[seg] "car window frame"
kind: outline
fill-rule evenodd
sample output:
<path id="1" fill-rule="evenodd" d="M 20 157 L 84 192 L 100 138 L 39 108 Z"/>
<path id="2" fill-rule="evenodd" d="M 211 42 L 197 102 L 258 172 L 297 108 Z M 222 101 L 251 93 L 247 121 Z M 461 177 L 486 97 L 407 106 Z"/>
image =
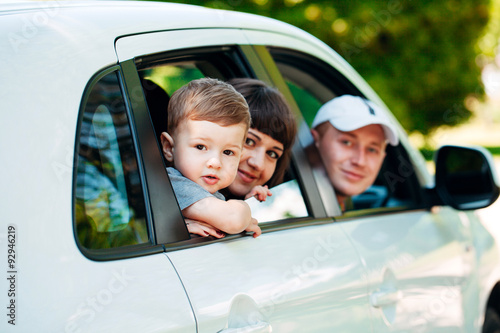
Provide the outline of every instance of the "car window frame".
<path id="1" fill-rule="evenodd" d="M 139 56 L 133 59 L 120 62 L 122 67 L 127 66 L 126 78 L 133 76 L 132 80 L 126 80 L 127 88 L 133 92 L 141 88 L 139 71 L 148 68 L 154 64 L 167 64 L 182 59 L 189 60 L 206 58 L 199 58 L 199 54 L 207 54 L 213 52 L 228 52 L 233 48 L 235 55 L 231 58 L 232 64 L 224 64 L 224 66 L 232 67 L 227 73 L 235 74 L 234 66 L 241 70 L 235 77 L 247 77 L 256 78 L 273 85 L 277 81 L 269 76 L 269 68 L 262 66 L 262 60 L 251 45 L 239 45 L 215 45 L 178 50 L 171 50 L 151 55 Z M 297 144 L 292 149 L 292 155 L 291 166 L 295 172 L 302 196 L 309 212 L 308 216 L 287 218 L 262 224 L 262 230 L 284 229 L 288 225 L 293 228 L 302 225 L 311 225 L 310 220 L 328 217 L 318 194 L 313 193 L 317 190 L 313 182 L 305 180 L 304 174 L 307 174 L 308 163 L 304 164 L 303 152 L 301 146 Z M 228 235 L 222 239 L 214 239 L 210 237 L 196 237 L 186 240 L 175 241 L 162 244 L 166 251 L 195 246 L 201 243 L 218 242 L 239 237 L 245 237 L 244 233 L 236 235 Z M 134 93 L 139 100 L 132 101 L 132 107 L 147 108 L 147 103 L 143 95 Z M 144 164 L 157 164 L 156 157 L 144 160 Z M 149 132 L 154 126 L 149 124 Z M 161 148 L 155 154 L 160 155 Z M 170 194 L 174 195 L 172 190 Z M 180 211 L 177 207 L 180 216 Z"/>
<path id="2" fill-rule="evenodd" d="M 155 236 L 151 222 L 151 209 L 148 203 L 148 193 L 144 178 L 142 160 L 139 156 L 138 151 L 138 146 L 135 137 L 135 128 L 133 119 L 130 111 L 129 102 L 123 84 L 123 77 L 120 66 L 116 65 L 102 70 L 97 73 L 90 79 L 85 87 L 78 114 L 76 131 L 74 160 L 72 192 L 72 202 L 73 232 L 76 244 L 83 255 L 89 259 L 96 261 L 105 261 L 128 258 L 132 258 L 146 255 L 159 253 L 163 252 L 163 247 L 156 244 Z M 78 150 L 80 145 L 81 129 L 86 105 L 93 88 L 103 77 L 114 72 L 117 75 L 120 86 L 121 93 L 124 100 L 133 143 L 135 151 L 138 170 L 141 183 L 146 214 L 146 223 L 148 230 L 148 235 L 149 241 L 144 243 L 133 245 L 120 247 L 101 249 L 91 249 L 87 248 L 80 243 L 78 236 L 78 231 L 76 225 L 76 206 L 77 176 Z"/>
<path id="3" fill-rule="evenodd" d="M 165 252 L 249 236 L 244 234 L 228 235 L 222 239 L 216 239 L 212 237 L 190 237 L 166 172 L 161 150 L 155 137 L 155 131 L 147 109 L 147 105 L 138 69 L 149 59 L 162 62 L 162 58 L 169 55 L 182 58 L 191 54 L 195 50 L 204 50 L 234 47 L 239 54 L 234 65 L 240 69 L 245 76 L 259 79 L 277 88 L 284 94 L 297 118 L 299 133 L 292 149 L 291 162 L 305 202 L 308 210 L 308 216 L 283 219 L 265 223 L 262 227 L 263 232 L 267 232 L 333 222 L 331 211 L 337 209 L 333 204 L 334 200 L 325 200 L 314 171 L 308 162 L 304 148 L 304 137 L 311 139 L 310 133 L 305 122 L 271 56 L 265 46 L 245 44 L 220 44 L 197 47 L 174 49 L 148 55 L 138 55 L 130 59 L 122 59 L 118 64 L 99 72 L 89 82 L 85 91 L 87 92 L 99 78 L 114 70 L 118 71 L 122 92 L 126 105 L 137 156 L 148 214 L 147 221 L 150 234 L 150 243 L 143 246 L 135 246 L 102 250 L 90 250 L 80 247 L 86 256 L 94 260 L 109 260 L 133 257 L 152 253 Z M 81 101 L 84 106 L 86 97 Z M 330 196 L 334 195 L 330 188 Z M 325 201 L 329 204 L 325 209 Z"/>
<path id="4" fill-rule="evenodd" d="M 126 60 L 97 74 L 88 82 L 87 93 L 98 79 L 114 70 L 118 71 L 123 96 L 126 104 L 144 190 L 145 202 L 148 213 L 147 221 L 150 233 L 150 244 L 139 246 L 101 250 L 90 250 L 80 247 L 89 258 L 96 260 L 108 260 L 168 251 L 236 238 L 244 237 L 244 233 L 237 235 L 229 235 L 222 239 L 198 237 L 191 238 L 177 204 L 176 198 L 166 172 L 164 163 L 149 114 L 145 97 L 138 70 L 148 56 L 142 56 Z M 278 88 L 285 96 L 297 118 L 299 134 L 292 150 L 291 163 L 295 169 L 296 176 L 301 188 L 301 193 L 309 212 L 309 216 L 298 218 L 288 218 L 267 223 L 262 226 L 263 231 L 274 231 L 311 225 L 323 218 L 322 224 L 349 217 L 349 212 L 343 215 L 334 196 L 334 191 L 326 176 L 314 170 L 307 158 L 306 147 L 311 144 L 312 137 L 305 121 L 272 56 L 268 46 L 262 45 L 209 46 L 212 49 L 234 47 L 240 52 L 238 59 L 242 62 L 235 65 L 248 76 L 259 79 Z M 195 47 L 188 49 L 166 51 L 164 55 L 153 54 L 151 59 L 160 59 L 169 55 L 187 56 L 194 50 L 203 49 Z M 288 50 L 293 53 L 301 53 L 297 50 Z M 86 95 L 82 100 L 82 107 L 86 100 Z M 356 216 L 360 215 L 360 211 L 355 211 Z M 328 66 L 332 70 L 336 69 L 329 64 Z M 372 210 L 366 214 L 376 213 Z M 327 222 L 324 218 L 332 218 Z"/>

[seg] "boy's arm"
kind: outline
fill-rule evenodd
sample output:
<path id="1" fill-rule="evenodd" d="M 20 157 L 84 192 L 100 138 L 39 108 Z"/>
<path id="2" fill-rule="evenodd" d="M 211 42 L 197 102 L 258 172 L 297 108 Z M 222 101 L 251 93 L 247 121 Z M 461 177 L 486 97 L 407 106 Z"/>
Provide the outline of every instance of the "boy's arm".
<path id="1" fill-rule="evenodd" d="M 186 218 L 207 223 L 220 230 L 230 234 L 237 234 L 251 227 L 252 231 L 257 231 L 257 228 L 253 224 L 250 208 L 246 202 L 239 200 L 231 200 L 225 201 L 212 197 L 207 197 L 200 200 L 181 211 Z"/>

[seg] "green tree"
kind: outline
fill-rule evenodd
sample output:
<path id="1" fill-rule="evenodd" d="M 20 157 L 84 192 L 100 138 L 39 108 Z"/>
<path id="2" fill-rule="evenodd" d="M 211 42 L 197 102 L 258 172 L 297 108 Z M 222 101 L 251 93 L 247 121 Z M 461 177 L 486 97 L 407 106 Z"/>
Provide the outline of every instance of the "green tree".
<path id="1" fill-rule="evenodd" d="M 441 1 L 419 0 L 362 0 L 322 0 L 185 0 L 180 2 L 215 8 L 254 13 L 287 22 L 305 30 L 327 43 L 348 61 L 367 81 L 388 105 L 409 132 L 418 131 L 425 135 L 442 125 L 453 126 L 467 121 L 472 116 L 466 100 L 471 96 L 481 99 L 484 93 L 480 75 L 482 70 L 477 63 L 478 55 L 486 51 L 477 47 L 490 18 L 491 5 L 490 0 L 449 0 Z M 494 24 L 493 31 L 499 28 Z M 491 52 L 492 43 L 488 47 Z"/>

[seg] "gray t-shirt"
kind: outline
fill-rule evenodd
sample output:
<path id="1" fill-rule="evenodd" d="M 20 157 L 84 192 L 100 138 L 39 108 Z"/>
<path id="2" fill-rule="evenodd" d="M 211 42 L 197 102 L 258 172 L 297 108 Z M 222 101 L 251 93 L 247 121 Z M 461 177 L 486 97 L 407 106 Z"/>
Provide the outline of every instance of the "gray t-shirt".
<path id="1" fill-rule="evenodd" d="M 172 167 L 168 167 L 167 171 L 176 196 L 178 202 L 181 210 L 186 208 L 198 201 L 207 197 L 213 196 L 221 200 L 225 201 L 225 197 L 221 193 L 217 192 L 212 194 L 201 186 L 193 181 L 183 176 L 179 171 Z"/>

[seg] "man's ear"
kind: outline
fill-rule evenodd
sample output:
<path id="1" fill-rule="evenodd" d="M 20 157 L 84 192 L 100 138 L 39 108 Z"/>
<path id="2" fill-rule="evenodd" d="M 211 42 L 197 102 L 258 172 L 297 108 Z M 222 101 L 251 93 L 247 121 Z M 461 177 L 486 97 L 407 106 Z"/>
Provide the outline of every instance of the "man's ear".
<path id="1" fill-rule="evenodd" d="M 311 133 L 313 137 L 315 146 L 318 148 L 318 147 L 320 140 L 320 135 L 318 131 L 316 129 L 312 128 L 311 131 Z"/>
<path id="2" fill-rule="evenodd" d="M 161 137 L 161 139 L 162 151 L 165 158 L 168 162 L 173 162 L 173 158 L 174 142 L 173 138 L 166 132 L 162 132 Z"/>

